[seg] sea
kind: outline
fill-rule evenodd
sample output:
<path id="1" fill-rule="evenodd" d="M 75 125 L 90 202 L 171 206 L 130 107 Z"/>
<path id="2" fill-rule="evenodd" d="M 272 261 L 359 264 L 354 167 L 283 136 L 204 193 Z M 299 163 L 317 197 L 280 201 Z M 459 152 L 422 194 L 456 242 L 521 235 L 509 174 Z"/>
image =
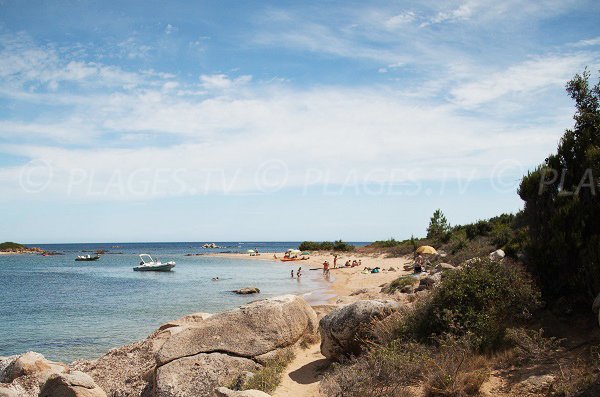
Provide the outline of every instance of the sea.
<path id="1" fill-rule="evenodd" d="M 298 247 L 299 242 L 215 242 L 220 248 L 204 249 L 201 242 L 171 242 L 165 243 L 28 244 L 61 254 L 45 256 L 31 254 L 15 255 L 0 255 L 0 356 L 8 356 L 34 350 L 53 360 L 69 363 L 77 359 L 97 358 L 109 350 L 144 338 L 164 322 L 195 312 L 214 313 L 234 308 L 251 301 L 289 293 L 302 295 L 312 304 L 323 303 L 330 298 L 328 281 L 323 279 L 321 272 L 304 267 L 303 277 L 299 280 L 290 276 L 290 271 L 302 265 L 302 262 L 288 263 L 210 256 L 205 254 L 224 252 L 245 253 L 250 249 L 262 252 L 279 252 Z M 147 253 L 163 262 L 176 261 L 176 267 L 170 272 L 135 272 L 132 268 L 140 263 L 138 254 Z M 106 251 L 98 261 L 84 262 L 74 260 L 77 255 L 93 254 L 97 249 Z M 232 290 L 250 286 L 257 287 L 262 291 L 259 295 L 235 295 Z M 353 242 L 357 247 L 368 243 Z"/>

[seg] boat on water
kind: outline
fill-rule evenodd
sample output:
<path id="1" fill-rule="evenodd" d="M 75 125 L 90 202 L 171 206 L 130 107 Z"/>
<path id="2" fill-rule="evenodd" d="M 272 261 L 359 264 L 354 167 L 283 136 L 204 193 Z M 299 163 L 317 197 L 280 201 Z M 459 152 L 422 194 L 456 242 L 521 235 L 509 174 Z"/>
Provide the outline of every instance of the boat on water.
<path id="1" fill-rule="evenodd" d="M 133 268 L 134 271 L 161 271 L 163 272 L 170 271 L 176 264 L 173 260 L 166 263 L 162 264 L 159 260 L 155 260 L 148 254 L 139 254 L 141 261 L 139 265 Z"/>
<path id="2" fill-rule="evenodd" d="M 95 261 L 101 258 L 100 257 L 99 255 L 92 256 L 88 254 L 89 255 L 80 255 L 75 258 L 75 261 Z"/>

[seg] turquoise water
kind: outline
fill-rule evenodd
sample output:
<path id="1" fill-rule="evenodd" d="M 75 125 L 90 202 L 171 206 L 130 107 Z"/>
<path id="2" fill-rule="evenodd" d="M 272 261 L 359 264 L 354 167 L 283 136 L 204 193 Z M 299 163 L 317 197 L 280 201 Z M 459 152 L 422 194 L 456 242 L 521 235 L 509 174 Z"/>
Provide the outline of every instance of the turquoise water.
<path id="1" fill-rule="evenodd" d="M 256 248 L 263 252 L 283 251 L 288 248 L 296 247 L 298 243 L 217 243 L 228 247 L 224 249 L 203 250 L 200 243 L 114 243 L 107 244 L 35 245 L 63 253 L 55 256 L 23 255 L 0 255 L 0 355 L 9 355 L 31 350 L 39 352 L 51 359 L 67 362 L 77 359 L 98 357 L 108 350 L 143 338 L 164 322 L 194 312 L 216 312 L 236 307 L 249 301 L 289 293 L 305 295 L 309 299 L 316 299 L 328 290 L 320 272 L 306 270 L 301 281 L 290 278 L 290 270 L 298 267 L 279 262 L 200 256 L 185 256 L 186 253 L 233 251 L 243 252 Z M 139 263 L 138 253 L 149 253 L 165 262 L 173 260 L 178 263 L 172 273 L 134 272 L 131 268 Z M 96 262 L 75 262 L 74 258 L 85 250 L 105 249 L 111 251 Z M 229 291 L 246 286 L 255 286 L 261 289 L 261 295 L 239 296 Z M 217 282 L 210 280 L 218 276 L 221 280 Z"/>

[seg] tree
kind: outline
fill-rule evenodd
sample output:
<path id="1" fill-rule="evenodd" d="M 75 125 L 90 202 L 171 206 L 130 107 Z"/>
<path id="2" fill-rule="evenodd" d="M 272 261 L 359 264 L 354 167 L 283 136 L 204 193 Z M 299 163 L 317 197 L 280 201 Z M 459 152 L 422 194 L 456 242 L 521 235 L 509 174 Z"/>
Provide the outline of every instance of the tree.
<path id="1" fill-rule="evenodd" d="M 433 216 L 431 217 L 429 225 L 427 229 L 427 238 L 433 239 L 441 241 L 446 241 L 449 237 L 451 228 L 445 216 L 439 208 L 433 214 Z"/>
<path id="2" fill-rule="evenodd" d="M 591 88 L 589 81 L 589 73 L 586 69 L 581 75 L 577 74 L 565 87 L 575 104 L 574 127 L 566 131 L 560 141 L 556 153 L 551 155 L 539 166 L 522 179 L 518 192 L 521 198 L 525 201 L 524 218 L 529 231 L 530 243 L 528 250 L 531 270 L 535 271 L 541 282 L 544 294 L 549 298 L 565 295 L 574 295 L 588 299 L 600 291 L 600 207 L 598 179 L 600 173 L 600 82 Z"/>

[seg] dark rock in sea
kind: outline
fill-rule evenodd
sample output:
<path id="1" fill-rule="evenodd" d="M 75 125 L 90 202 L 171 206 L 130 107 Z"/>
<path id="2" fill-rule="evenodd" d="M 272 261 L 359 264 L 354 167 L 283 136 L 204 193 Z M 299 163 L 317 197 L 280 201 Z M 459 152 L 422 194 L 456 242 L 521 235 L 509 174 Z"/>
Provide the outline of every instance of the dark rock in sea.
<path id="1" fill-rule="evenodd" d="M 237 294 L 244 295 L 251 294 L 260 293 L 260 289 L 256 287 L 247 287 L 232 291 Z"/>

